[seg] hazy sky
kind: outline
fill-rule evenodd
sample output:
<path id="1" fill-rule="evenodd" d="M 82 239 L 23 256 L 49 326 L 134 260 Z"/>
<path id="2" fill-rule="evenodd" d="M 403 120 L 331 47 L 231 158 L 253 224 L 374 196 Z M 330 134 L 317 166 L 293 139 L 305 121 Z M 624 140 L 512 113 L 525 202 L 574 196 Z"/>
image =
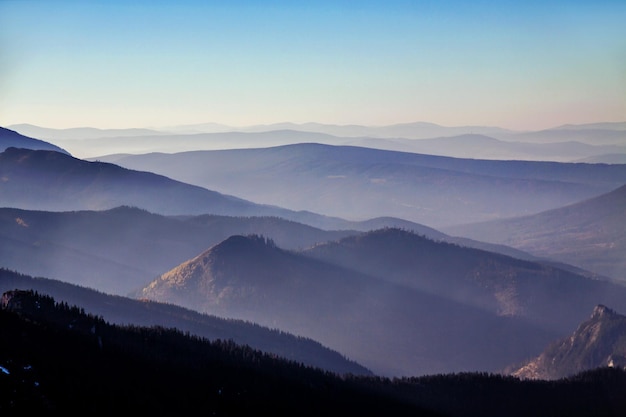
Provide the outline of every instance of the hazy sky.
<path id="1" fill-rule="evenodd" d="M 539 129 L 562 124 L 626 120 L 626 1 L 521 1 L 164 1 L 0 0 L 0 125 L 28 123 L 57 128 L 83 126 L 107 128 L 144 127 L 214 122 L 239 126 L 287 121 L 379 125 L 425 120 L 444 125 L 495 125 L 516 129 Z"/>

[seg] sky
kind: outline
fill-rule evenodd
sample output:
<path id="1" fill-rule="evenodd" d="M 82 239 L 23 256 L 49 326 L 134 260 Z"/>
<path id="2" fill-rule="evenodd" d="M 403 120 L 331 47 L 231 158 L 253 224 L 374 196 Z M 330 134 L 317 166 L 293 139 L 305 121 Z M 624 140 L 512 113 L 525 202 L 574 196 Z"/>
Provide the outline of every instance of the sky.
<path id="1" fill-rule="evenodd" d="M 626 120 L 626 0 L 566 1 L 366 1 L 163 1 L 0 0 L 0 126 L 25 123 L 54 128 L 87 126 L 103 128 L 157 127 L 213 122 L 236 126 L 285 122 L 304 123 L 356 124 L 374 126 L 421 121 L 448 126 L 479 125 L 531 131 L 560 125 Z"/>

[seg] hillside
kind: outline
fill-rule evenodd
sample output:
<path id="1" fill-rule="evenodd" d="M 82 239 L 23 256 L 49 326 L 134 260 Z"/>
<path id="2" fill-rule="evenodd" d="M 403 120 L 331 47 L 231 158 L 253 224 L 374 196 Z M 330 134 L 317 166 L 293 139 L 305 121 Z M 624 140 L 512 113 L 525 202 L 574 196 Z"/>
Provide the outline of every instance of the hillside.
<path id="1" fill-rule="evenodd" d="M 251 320 L 315 339 L 379 373 L 400 375 L 475 370 L 499 371 L 517 360 L 504 364 L 506 358 L 522 357 L 533 351 L 539 352 L 537 344 L 565 335 L 584 318 L 587 311 L 600 303 L 626 307 L 626 288 L 547 265 L 428 239 L 396 229 L 388 229 L 345 238 L 338 242 L 321 244 L 301 253 L 284 251 L 265 238 L 233 236 L 166 273 L 139 292 L 137 296 L 175 304 L 221 316 Z M 385 339 L 386 355 L 376 348 Z M 471 347 L 459 352 L 457 346 Z"/>
<path id="2" fill-rule="evenodd" d="M 303 252 L 309 256 L 388 281 L 484 309 L 500 315 L 522 317 L 533 323 L 562 333 L 577 325 L 594 306 L 600 303 L 626 307 L 626 288 L 603 281 L 591 279 L 553 266 L 549 264 L 518 259 L 495 253 L 430 239 L 413 233 L 397 229 L 382 229 L 359 235 L 347 237 L 335 242 L 323 243 Z"/>
<path id="3" fill-rule="evenodd" d="M 594 309 L 591 317 L 580 325 L 571 336 L 552 343 L 539 355 L 511 372 L 512 375 L 522 378 L 539 379 L 558 379 L 574 375 L 584 371 L 602 367 L 613 367 L 626 369 L 626 317 L 602 305 L 598 305 Z"/>
<path id="4" fill-rule="evenodd" d="M 626 207 L 626 186 L 621 186 L 611 192 L 568 206 L 528 216 L 483 223 L 464 225 L 456 227 L 444 228 L 447 233 L 493 243 L 498 243 L 517 248 L 538 256 L 548 257 L 586 269 L 622 282 L 626 282 Z"/>
<path id="5" fill-rule="evenodd" d="M 35 278 L 0 268 L 0 293 L 17 289 L 28 290 L 52 296 L 56 300 L 82 309 L 93 315 L 101 317 L 110 324 L 139 326 L 175 328 L 182 332 L 211 340 L 229 340 L 243 346 L 247 346 L 259 351 L 338 374 L 371 375 L 369 370 L 310 339 L 295 336 L 285 332 L 260 326 L 251 322 L 220 318 L 172 305 L 111 295 L 83 287 L 41 277 Z"/>
<path id="6" fill-rule="evenodd" d="M 273 204 L 295 210 L 305 210 L 352 220 L 362 220 L 383 216 L 391 216 L 438 228 L 445 226 L 531 214 L 577 202 L 610 191 L 626 182 L 626 166 L 616 165 L 518 161 L 496 161 L 464 159 L 346 146 L 333 146 L 308 143 L 268 148 L 181 152 L 174 154 L 133 155 L 117 158 L 116 163 L 124 167 L 155 172 L 175 179 L 221 192 L 226 192 L 260 203 Z"/>
<path id="7" fill-rule="evenodd" d="M 479 370 L 497 370 L 536 351 L 559 333 L 516 317 L 502 314 L 445 294 L 435 294 L 422 288 L 396 283 L 343 267 L 317 260 L 303 254 L 282 250 L 264 237 L 233 236 L 164 274 L 135 296 L 176 304 L 207 313 L 253 321 L 315 339 L 383 375 L 421 375 L 431 373 Z"/>
<path id="8" fill-rule="evenodd" d="M 45 141 L 22 135 L 13 130 L 0 127 L 0 152 L 4 152 L 8 148 L 14 147 L 17 148 L 22 148 L 36 150 L 46 150 L 60 152 L 67 154 L 69 154 L 66 150 Z"/>

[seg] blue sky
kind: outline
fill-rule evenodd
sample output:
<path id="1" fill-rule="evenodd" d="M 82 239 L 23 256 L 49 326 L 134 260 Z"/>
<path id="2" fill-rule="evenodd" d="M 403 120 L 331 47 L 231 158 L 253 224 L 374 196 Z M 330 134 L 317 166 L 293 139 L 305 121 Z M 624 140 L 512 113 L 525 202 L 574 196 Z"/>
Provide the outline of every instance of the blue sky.
<path id="1" fill-rule="evenodd" d="M 0 0 L 0 125 L 28 123 L 57 128 L 83 126 L 107 128 L 150 127 L 210 122 L 240 126 L 288 121 L 376 125 L 421 121 L 448 125 L 495 125 L 515 129 L 540 129 L 563 124 L 626 120 L 626 2 L 622 1 L 301 1 L 156 1 Z"/>

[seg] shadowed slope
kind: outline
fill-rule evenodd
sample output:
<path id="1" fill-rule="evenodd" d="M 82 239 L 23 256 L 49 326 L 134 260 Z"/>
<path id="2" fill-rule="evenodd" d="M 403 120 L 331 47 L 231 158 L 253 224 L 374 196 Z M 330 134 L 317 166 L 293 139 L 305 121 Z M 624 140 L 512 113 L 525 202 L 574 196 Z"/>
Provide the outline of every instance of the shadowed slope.
<path id="1" fill-rule="evenodd" d="M 464 247 L 444 242 L 437 242 L 416 234 L 396 229 L 383 229 L 318 245 L 306 251 L 307 255 L 392 282 L 483 308 L 498 314 L 522 317 L 562 333 L 579 323 L 587 312 L 600 302 L 626 309 L 626 288 L 603 281 L 595 280 L 545 264 L 522 260 L 482 250 Z"/>
<path id="2" fill-rule="evenodd" d="M 274 243 L 262 237 L 233 236 L 166 273 L 139 292 L 137 296 L 173 303 L 220 316 L 241 318 L 309 337 L 319 341 L 379 373 L 390 375 L 410 375 L 467 370 L 497 370 L 508 364 L 508 359 L 526 357 L 554 334 L 513 318 L 500 316 L 494 313 L 405 285 L 399 285 L 276 247 Z"/>

